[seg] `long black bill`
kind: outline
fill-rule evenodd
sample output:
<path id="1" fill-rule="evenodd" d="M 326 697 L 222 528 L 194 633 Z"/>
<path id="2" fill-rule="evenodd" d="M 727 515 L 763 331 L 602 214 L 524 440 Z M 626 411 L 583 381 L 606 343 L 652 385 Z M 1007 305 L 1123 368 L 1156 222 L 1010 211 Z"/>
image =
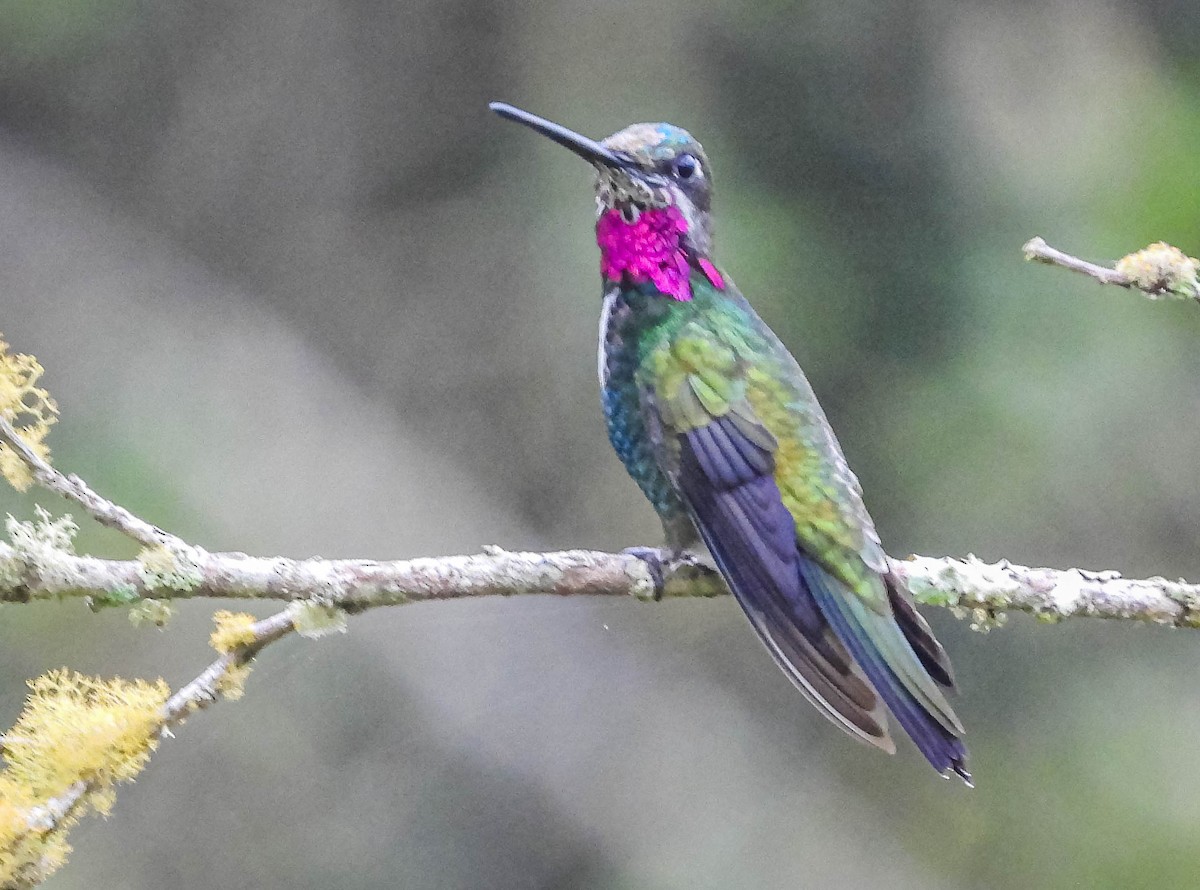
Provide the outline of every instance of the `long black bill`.
<path id="1" fill-rule="evenodd" d="M 501 116 L 526 126 L 544 135 L 588 161 L 592 163 L 620 169 L 634 166 L 634 162 L 611 151 L 599 143 L 543 118 L 502 102 L 490 102 L 489 109 Z"/>

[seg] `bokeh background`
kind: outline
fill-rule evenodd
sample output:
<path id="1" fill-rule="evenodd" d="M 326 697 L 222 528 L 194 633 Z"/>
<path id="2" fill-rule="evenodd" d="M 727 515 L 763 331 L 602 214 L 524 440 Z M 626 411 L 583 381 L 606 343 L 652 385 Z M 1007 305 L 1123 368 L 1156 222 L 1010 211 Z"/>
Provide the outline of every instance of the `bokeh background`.
<path id="1" fill-rule="evenodd" d="M 1104 261 L 1160 238 L 1199 250 L 1200 7 L 1176 0 L 689 2 L 504 4 L 481 0 L 147 2 L 143 0 L 6 0 L 0 4 L 0 328 L 17 350 L 38 354 L 64 414 L 52 437 L 57 462 L 142 514 L 205 547 L 267 554 L 400 557 L 505 548 L 621 547 L 658 541 L 657 523 L 606 445 L 593 378 L 598 286 L 589 171 L 572 156 L 485 112 L 488 99 L 507 99 L 598 137 L 635 120 L 672 120 L 699 135 L 716 165 L 719 258 L 804 364 L 839 434 L 889 549 L 1199 578 L 1200 313 L 1194 305 L 1156 304 L 1020 259 L 1028 236 Z M 345 638 L 281 643 L 264 656 L 241 703 L 224 704 L 179 730 L 107 820 L 81 825 L 72 862 L 50 886 L 368 888 L 1184 887 L 1200 881 L 1200 635 L 1122 624 L 1013 622 L 985 637 L 940 612 L 929 615 L 956 661 L 978 789 L 941 782 L 906 743 L 894 760 L 849 742 L 793 692 L 730 601 L 664 603 L 534 599 L 414 605 L 356 617 Z M 210 604 L 189 604 L 167 629 L 133 628 L 122 613 L 68 604 L 0 609 L 0 726 L 16 718 L 27 679 L 55 666 L 185 681 L 207 663 Z M 127 541 L 85 525 L 79 548 L 124 557 Z M 0 490 L 0 511 L 67 510 L 45 494 L 23 498 Z"/>

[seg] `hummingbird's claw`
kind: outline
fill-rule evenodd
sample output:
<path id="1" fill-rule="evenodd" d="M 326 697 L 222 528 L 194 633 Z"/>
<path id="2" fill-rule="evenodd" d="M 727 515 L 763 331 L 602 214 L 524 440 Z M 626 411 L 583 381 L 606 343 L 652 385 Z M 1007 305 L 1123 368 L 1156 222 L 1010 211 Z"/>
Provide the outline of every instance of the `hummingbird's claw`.
<path id="1" fill-rule="evenodd" d="M 665 596 L 668 579 L 691 581 L 711 576 L 715 578 L 720 586 L 707 595 L 722 591 L 724 587 L 714 565 L 706 558 L 706 554 L 687 549 L 643 547 L 631 547 L 621 551 L 625 554 L 636 557 L 646 564 L 654 584 L 654 600 L 659 601 Z"/>
<path id="2" fill-rule="evenodd" d="M 654 585 L 653 599 L 658 602 L 664 597 L 666 570 L 672 558 L 671 552 L 659 548 L 639 546 L 624 549 L 622 553 L 640 559 L 646 566 Z"/>

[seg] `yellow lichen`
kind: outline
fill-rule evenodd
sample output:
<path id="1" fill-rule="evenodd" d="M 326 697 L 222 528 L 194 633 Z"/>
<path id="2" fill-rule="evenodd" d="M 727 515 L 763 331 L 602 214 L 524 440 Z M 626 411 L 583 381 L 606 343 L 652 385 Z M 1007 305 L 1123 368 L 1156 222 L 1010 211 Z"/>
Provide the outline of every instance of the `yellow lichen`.
<path id="1" fill-rule="evenodd" d="M 1185 254 L 1179 249 L 1164 242 L 1158 242 L 1124 257 L 1115 266 L 1116 271 L 1127 277 L 1137 287 L 1153 296 L 1173 296 L 1183 298 L 1195 298 L 1200 292 L 1197 276 L 1200 271 L 1200 261 Z"/>
<path id="2" fill-rule="evenodd" d="M 210 638 L 210 643 L 215 650 L 223 654 L 227 654 L 238 648 L 255 642 L 256 636 L 254 629 L 255 617 L 246 613 L 235 613 L 225 610 L 217 611 L 213 616 L 216 626 Z"/>
<path id="3" fill-rule="evenodd" d="M 12 784 L 0 779 L 0 849 L 2 849 L 15 838 L 28 830 L 28 818 L 27 811 L 14 796 L 19 789 L 8 787 Z"/>
<path id="4" fill-rule="evenodd" d="M 162 722 L 161 710 L 170 692 L 165 682 L 103 680 L 60 669 L 31 681 L 27 705 L 5 741 L 6 777 L 40 800 L 60 794 L 75 781 L 85 781 L 103 787 L 133 779 L 143 768 L 156 743 L 154 734 Z"/>
<path id="5" fill-rule="evenodd" d="M 20 882 L 32 882 L 49 875 L 49 870 L 38 869 L 46 845 L 41 834 L 30 828 L 30 803 L 13 784 L 0 778 L 0 886 L 20 885 Z"/>
<path id="6" fill-rule="evenodd" d="M 36 802 L 31 801 L 20 787 L 0 775 L 0 887 L 26 887 L 41 883 L 62 865 L 71 849 L 66 840 L 67 831 L 78 821 L 78 816 L 73 813 L 67 815 L 55 825 L 38 825 Z"/>
<path id="7" fill-rule="evenodd" d="M 49 449 L 44 440 L 51 425 L 57 420 L 58 408 L 48 391 L 36 386 L 44 370 L 34 356 L 8 353 L 8 345 L 0 336 L 0 416 L 12 423 L 19 435 L 33 451 L 45 460 L 49 460 Z M 33 480 L 32 473 L 25 463 L 9 446 L 0 444 L 0 473 L 19 491 L 27 490 Z"/>
<path id="8" fill-rule="evenodd" d="M 62 865 L 71 849 L 66 840 L 67 831 L 78 819 L 70 815 L 53 828 L 36 826 L 30 822 L 35 810 L 34 804 L 24 797 L 20 788 L 0 776 L 0 887 L 27 887 L 41 883 Z"/>
<path id="9" fill-rule="evenodd" d="M 11 731 L 4 735 L 4 768 L 0 773 L 0 886 L 27 885 L 39 882 L 60 866 L 70 849 L 66 842 L 66 832 L 88 809 L 105 814 L 111 809 L 115 783 L 132 780 L 142 770 L 155 746 L 169 690 L 164 682 L 110 680 L 88 677 L 62 669 L 32 680 L 26 706 Z M 80 783 L 87 785 L 82 798 L 66 812 L 55 812 L 50 803 Z"/>
<path id="10" fill-rule="evenodd" d="M 231 663 L 217 680 L 215 686 L 216 691 L 231 701 L 237 701 L 243 697 L 245 690 L 245 684 L 251 672 L 251 667 L 249 663 Z"/>

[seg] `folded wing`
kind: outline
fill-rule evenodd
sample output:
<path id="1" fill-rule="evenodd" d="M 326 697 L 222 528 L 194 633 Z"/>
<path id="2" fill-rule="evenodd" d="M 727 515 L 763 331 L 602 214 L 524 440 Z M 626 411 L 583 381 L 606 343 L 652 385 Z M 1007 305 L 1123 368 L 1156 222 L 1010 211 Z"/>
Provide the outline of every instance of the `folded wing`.
<path id="1" fill-rule="evenodd" d="M 887 729 L 884 703 L 936 770 L 954 770 L 967 779 L 961 725 L 942 693 L 954 683 L 947 658 L 922 618 L 890 577 L 853 479 L 818 407 L 798 403 L 811 390 L 774 385 L 757 388 L 737 347 L 712 330 L 693 324 L 665 347 L 643 382 L 643 410 L 656 439 L 660 464 L 672 480 L 731 589 L 780 667 L 824 714 L 850 734 L 889 751 L 894 748 Z"/>

